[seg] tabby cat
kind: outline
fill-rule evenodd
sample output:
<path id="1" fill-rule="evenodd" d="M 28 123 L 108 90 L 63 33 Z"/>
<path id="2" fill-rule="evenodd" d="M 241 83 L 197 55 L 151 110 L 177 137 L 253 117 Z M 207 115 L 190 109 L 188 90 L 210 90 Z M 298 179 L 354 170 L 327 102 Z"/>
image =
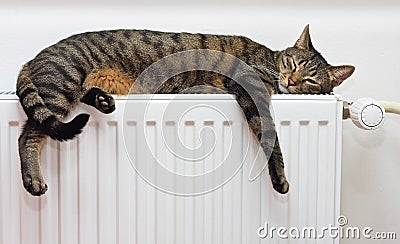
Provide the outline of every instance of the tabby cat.
<path id="1" fill-rule="evenodd" d="M 41 51 L 35 58 L 24 65 L 18 77 L 17 86 L 17 94 L 28 119 L 19 138 L 19 150 L 23 183 L 26 190 L 33 195 L 38 196 L 44 194 L 48 188 L 42 176 L 39 160 L 41 147 L 47 136 L 59 141 L 68 140 L 79 134 L 89 119 L 89 114 L 80 114 L 68 123 L 62 122 L 78 102 L 83 102 L 96 108 L 103 113 L 110 113 L 114 111 L 115 105 L 112 94 L 124 95 L 129 93 L 133 84 L 140 89 L 133 89 L 131 93 L 148 93 L 147 83 L 135 84 L 139 75 L 153 63 L 168 55 L 186 50 L 207 49 L 219 51 L 235 56 L 254 69 L 259 76 L 258 82 L 253 82 L 255 98 L 268 101 L 268 94 L 259 92 L 266 88 L 270 94 L 282 93 L 287 94 L 321 94 L 328 93 L 353 73 L 354 67 L 349 65 L 339 66 L 330 66 L 314 48 L 310 40 L 309 29 L 307 25 L 294 46 L 282 51 L 274 51 L 243 36 L 178 33 L 169 33 L 145 30 L 119 30 L 92 32 L 75 35 L 61 41 Z M 193 71 L 180 74 L 167 81 L 154 92 L 159 93 L 179 93 L 192 86 L 216 87 L 236 96 L 237 101 L 243 112 L 249 126 L 265 151 L 272 150 L 268 165 L 273 188 L 281 194 L 288 193 L 289 185 L 284 174 L 284 165 L 278 139 L 274 137 L 273 142 L 261 141 L 262 134 L 275 130 L 272 122 L 266 127 L 261 124 L 262 118 L 248 92 L 229 78 L 218 73 L 202 71 Z M 215 65 L 224 62 L 224 60 L 218 60 Z M 231 67 L 235 68 L 234 63 L 228 63 Z"/>

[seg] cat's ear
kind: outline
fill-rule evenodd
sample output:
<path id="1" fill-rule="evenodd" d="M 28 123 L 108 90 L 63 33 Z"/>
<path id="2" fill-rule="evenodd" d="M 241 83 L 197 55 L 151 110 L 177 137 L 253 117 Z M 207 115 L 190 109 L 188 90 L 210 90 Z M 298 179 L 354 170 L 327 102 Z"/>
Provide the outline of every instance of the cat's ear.
<path id="1" fill-rule="evenodd" d="M 339 86 L 343 81 L 352 75 L 355 69 L 355 67 L 350 65 L 343 65 L 341 66 L 331 66 L 328 68 L 328 72 L 331 80 L 332 86 L 333 87 Z"/>
<path id="2" fill-rule="evenodd" d="M 307 50 L 309 51 L 314 49 L 312 45 L 312 44 L 309 32 L 309 25 L 307 25 L 304 29 L 298 40 L 296 42 L 294 46 L 295 47 L 300 49 Z"/>

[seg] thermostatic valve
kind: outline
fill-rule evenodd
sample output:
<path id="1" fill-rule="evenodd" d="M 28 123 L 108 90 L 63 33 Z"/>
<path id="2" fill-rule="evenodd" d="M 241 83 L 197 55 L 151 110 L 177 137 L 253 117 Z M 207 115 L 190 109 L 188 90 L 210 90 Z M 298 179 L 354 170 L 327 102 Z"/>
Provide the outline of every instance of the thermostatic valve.
<path id="1" fill-rule="evenodd" d="M 350 113 L 350 117 L 356 126 L 362 129 L 369 130 L 373 130 L 378 128 L 382 126 L 385 115 L 385 108 L 379 103 L 375 100 L 371 98 L 362 98 L 355 101 L 350 105 L 349 109 Z"/>

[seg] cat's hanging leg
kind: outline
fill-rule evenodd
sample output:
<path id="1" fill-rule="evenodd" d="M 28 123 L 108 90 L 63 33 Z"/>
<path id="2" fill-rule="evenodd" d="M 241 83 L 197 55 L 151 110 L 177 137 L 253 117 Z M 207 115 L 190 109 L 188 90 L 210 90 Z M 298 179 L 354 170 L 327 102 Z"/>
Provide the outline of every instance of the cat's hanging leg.
<path id="1" fill-rule="evenodd" d="M 237 101 L 243 112 L 250 128 L 260 144 L 265 154 L 268 158 L 268 167 L 273 187 L 277 192 L 284 194 L 288 192 L 289 188 L 289 184 L 285 176 L 283 159 L 277 135 L 268 105 L 268 101 L 265 97 L 257 96 L 255 97 L 262 100 L 257 102 L 257 107 L 255 104 L 247 93 L 243 91 L 235 94 Z"/>
<path id="2" fill-rule="evenodd" d="M 33 126 L 28 120 L 24 125 L 22 133 L 19 138 L 19 152 L 21 164 L 21 168 L 23 184 L 26 190 L 33 195 L 38 196 L 42 195 L 47 191 L 48 187 L 43 178 L 40 166 L 40 151 L 45 140 L 47 136 Z"/>
<path id="3" fill-rule="evenodd" d="M 288 192 L 289 190 L 289 185 L 284 172 L 284 163 L 279 143 L 278 137 L 276 137 L 273 149 L 268 162 L 268 167 L 274 189 L 280 193 L 284 194 Z"/>

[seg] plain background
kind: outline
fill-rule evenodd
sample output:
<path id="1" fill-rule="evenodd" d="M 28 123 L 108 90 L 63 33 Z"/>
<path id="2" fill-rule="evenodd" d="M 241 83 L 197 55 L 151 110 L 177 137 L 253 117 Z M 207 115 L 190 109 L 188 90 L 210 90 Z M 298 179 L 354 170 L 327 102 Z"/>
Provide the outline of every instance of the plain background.
<path id="1" fill-rule="evenodd" d="M 273 49 L 279 50 L 293 45 L 306 24 L 310 24 L 312 38 L 314 45 L 331 64 L 352 64 L 357 67 L 355 74 L 335 91 L 350 101 L 362 97 L 373 97 L 379 100 L 391 100 L 400 101 L 400 4 L 395 1 L 380 1 L 370 2 L 358 0 L 350 2 L 346 0 L 334 1 L 288 1 L 250 0 L 241 2 L 204 0 L 195 2 L 181 1 L 158 2 L 110 1 L 89 1 L 85 2 L 73 0 L 63 3 L 47 0 L 37 1 L 1 0 L 0 8 L 0 90 L 14 90 L 17 75 L 22 64 L 32 58 L 42 49 L 69 35 L 85 31 L 121 28 L 195 32 L 244 35 Z M 371 227 L 376 231 L 396 231 L 400 240 L 400 116 L 388 115 L 384 127 L 376 131 L 363 131 L 357 128 L 349 121 L 344 121 L 343 142 L 342 189 L 341 213 L 348 218 L 350 226 Z M 356 243 L 398 243 L 398 241 L 378 240 L 342 240 L 341 244 Z"/>

